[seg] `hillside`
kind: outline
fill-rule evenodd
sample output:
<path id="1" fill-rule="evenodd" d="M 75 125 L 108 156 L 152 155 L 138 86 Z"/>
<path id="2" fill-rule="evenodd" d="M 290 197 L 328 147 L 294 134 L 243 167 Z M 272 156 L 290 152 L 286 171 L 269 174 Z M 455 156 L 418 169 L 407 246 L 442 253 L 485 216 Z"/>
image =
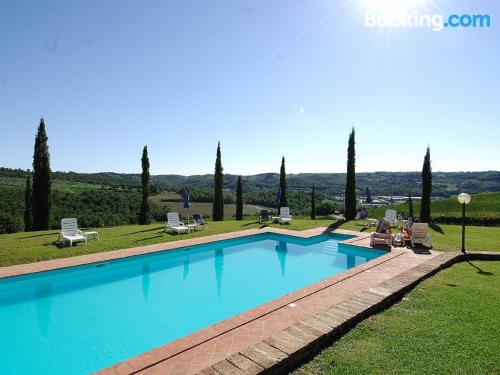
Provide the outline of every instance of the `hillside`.
<path id="1" fill-rule="evenodd" d="M 187 217 L 188 212 L 191 214 L 195 212 L 201 213 L 204 216 L 212 216 L 212 203 L 208 202 L 191 202 L 189 211 L 183 208 L 183 203 L 179 194 L 171 192 L 162 192 L 162 193 L 154 195 L 150 197 L 150 202 L 156 206 L 167 211 L 178 211 L 182 218 Z M 244 204 L 244 215 L 258 215 L 261 209 L 265 209 L 267 207 L 249 204 Z M 226 218 L 233 217 L 236 213 L 236 203 L 226 203 L 224 206 L 224 215 Z"/>
<path id="2" fill-rule="evenodd" d="M 494 193 L 488 193 L 473 195 L 471 201 L 466 207 L 466 211 L 467 223 L 479 225 L 500 225 L 500 192 Z M 441 223 L 451 223 L 460 224 L 462 215 L 462 208 L 455 197 L 431 202 L 431 214 L 434 222 Z M 402 204 L 398 205 L 375 208 L 369 212 L 369 216 L 375 218 L 380 218 L 384 216 L 386 209 L 391 208 L 396 209 L 399 213 L 408 212 L 408 204 Z M 418 216 L 420 209 L 420 203 L 414 203 L 414 214 Z"/>
<path id="3" fill-rule="evenodd" d="M 53 227 L 57 229 L 60 217 L 78 217 L 81 226 L 109 226 L 136 223 L 140 198 L 139 174 L 98 173 L 86 174 L 71 172 L 53 172 Z M 477 225 L 498 225 L 498 195 L 500 191 L 500 172 L 442 173 L 433 173 L 433 197 L 448 197 L 463 191 L 471 193 L 498 192 L 490 195 L 492 199 L 474 198 L 468 214 Z M 179 192 L 182 187 L 188 189 L 194 209 L 206 215 L 210 214 L 213 195 L 213 175 L 186 176 L 172 175 L 160 175 L 151 177 L 151 212 L 154 220 L 163 221 L 168 210 L 177 210 L 182 214 Z M 317 215 L 326 215 L 336 211 L 343 211 L 344 174 L 297 174 L 288 176 L 288 191 L 289 205 L 294 215 L 310 215 L 310 188 L 315 183 L 317 194 Z M 0 232 L 16 232 L 23 229 L 25 171 L 0 168 Z M 420 193 L 420 172 L 377 172 L 357 174 L 358 198 L 364 198 L 365 187 L 369 187 L 373 195 L 406 195 L 410 189 L 415 197 Z M 279 175 L 271 173 L 244 177 L 244 192 L 245 214 L 253 215 L 263 207 L 274 208 Z M 460 215 L 459 208 L 454 199 L 433 202 L 433 216 L 437 222 L 456 223 Z M 225 175 L 225 186 L 224 199 L 226 206 L 225 214 L 230 218 L 234 213 L 236 175 Z M 384 209 L 373 210 L 371 215 L 382 216 Z M 403 205 L 396 208 L 400 211 L 408 211 Z M 417 203 L 415 213 L 420 209 Z"/>
<path id="4" fill-rule="evenodd" d="M 500 191 L 500 171 L 487 171 L 483 172 L 433 172 L 433 196 L 446 198 L 464 191 L 474 194 Z M 356 174 L 358 193 L 360 197 L 364 196 L 365 187 L 369 187 L 373 195 L 407 195 L 410 189 L 414 195 L 419 195 L 421 177 L 420 172 L 374 172 Z M 312 185 L 315 184 L 316 190 L 330 198 L 343 195 L 345 180 L 345 173 L 303 173 L 288 175 L 288 186 L 291 191 L 310 191 Z M 71 172 L 53 172 L 53 179 L 75 183 L 125 188 L 138 186 L 140 182 L 140 174 L 122 174 L 109 172 L 88 174 Z M 177 190 L 184 187 L 189 188 L 211 188 L 213 184 L 213 174 L 187 176 L 175 175 L 161 175 L 151 176 L 152 185 L 160 191 Z M 244 189 L 248 192 L 262 190 L 277 190 L 279 175 L 275 173 L 266 173 L 243 177 Z M 5 178 L 14 179 L 24 179 L 26 171 L 16 170 L 5 168 L 0 168 L 0 181 Z M 235 190 L 237 176 L 226 174 L 224 180 L 226 189 Z"/>

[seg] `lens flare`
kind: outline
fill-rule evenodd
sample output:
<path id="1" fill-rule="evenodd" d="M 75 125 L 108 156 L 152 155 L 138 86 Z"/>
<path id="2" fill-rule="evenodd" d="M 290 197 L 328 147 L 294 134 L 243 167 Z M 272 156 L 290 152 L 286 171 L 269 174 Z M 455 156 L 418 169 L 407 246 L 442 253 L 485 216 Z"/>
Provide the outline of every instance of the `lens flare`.
<path id="1" fill-rule="evenodd" d="M 425 6 L 427 0 L 363 0 L 363 6 L 365 10 L 369 10 L 374 11 L 379 14 L 389 18 L 395 16 L 402 15 Z"/>

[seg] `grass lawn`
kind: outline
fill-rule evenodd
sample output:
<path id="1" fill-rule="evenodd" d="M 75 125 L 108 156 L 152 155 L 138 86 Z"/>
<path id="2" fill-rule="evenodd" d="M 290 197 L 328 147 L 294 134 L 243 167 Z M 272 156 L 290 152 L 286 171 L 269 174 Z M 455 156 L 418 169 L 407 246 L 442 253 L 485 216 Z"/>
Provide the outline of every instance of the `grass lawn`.
<path id="1" fill-rule="evenodd" d="M 178 235 L 166 233 L 164 224 L 158 223 L 144 226 L 132 225 L 97 229 L 100 235 L 100 241 L 90 239 L 88 245 L 81 243 L 76 244 L 72 247 L 67 246 L 63 247 L 58 243 L 59 232 L 55 230 L 35 232 L 25 232 L 0 235 L 0 266 L 4 266 L 93 253 L 178 240 L 182 239 L 244 230 L 263 226 L 254 220 L 235 221 L 228 220 L 221 222 L 209 222 L 207 230 Z M 332 222 L 320 220 L 315 221 L 307 220 L 294 220 L 293 224 L 285 226 L 289 229 L 300 230 L 320 226 L 327 226 Z"/>
<path id="2" fill-rule="evenodd" d="M 88 247 L 80 243 L 72 247 L 61 247 L 58 243 L 58 231 L 30 232 L 0 235 L 0 266 L 4 266 L 86 254 L 171 241 L 192 237 L 223 233 L 261 227 L 259 223 L 254 220 L 248 220 L 240 221 L 229 220 L 222 222 L 210 222 L 206 231 L 180 235 L 165 234 L 164 225 L 159 223 L 146 226 L 131 225 L 99 229 L 100 241 L 90 240 Z M 467 247 L 472 250 L 479 250 L 500 251 L 500 227 L 467 227 Z M 435 250 L 460 250 L 460 227 L 451 225 L 435 226 L 431 233 Z M 329 220 L 294 219 L 293 224 L 282 227 L 294 230 L 301 230 L 321 226 L 327 226 L 335 223 Z M 340 228 L 361 231 L 372 231 L 373 227 L 368 229 L 359 222 L 347 222 L 339 226 Z"/>
<path id="3" fill-rule="evenodd" d="M 400 302 L 389 309 L 364 321 L 333 345 L 326 349 L 307 364 L 295 371 L 294 375 L 313 374 L 500 374 L 500 337 L 498 329 L 500 325 L 500 305 L 498 301 L 500 286 L 500 262 L 473 262 L 456 264 L 420 284 Z"/>
<path id="4" fill-rule="evenodd" d="M 468 218 L 494 218 L 498 219 L 500 215 L 500 192 L 495 192 L 493 193 L 485 193 L 473 195 L 470 204 L 467 205 L 466 210 Z M 440 217 L 452 217 L 460 219 L 462 216 L 461 206 L 458 202 L 456 197 L 450 198 L 431 202 L 431 210 L 433 218 Z M 379 207 L 371 210 L 369 212 L 370 217 L 377 218 L 384 217 L 386 210 L 390 208 L 395 209 L 400 213 L 403 212 L 409 212 L 408 203 L 396 205 Z M 418 214 L 420 211 L 420 202 L 414 202 L 414 212 Z"/>

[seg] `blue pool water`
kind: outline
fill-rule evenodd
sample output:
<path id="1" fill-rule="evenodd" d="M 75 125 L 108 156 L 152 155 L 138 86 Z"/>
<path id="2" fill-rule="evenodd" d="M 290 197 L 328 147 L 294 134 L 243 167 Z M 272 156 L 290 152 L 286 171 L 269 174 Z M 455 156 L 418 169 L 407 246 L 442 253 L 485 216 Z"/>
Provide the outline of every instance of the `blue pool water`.
<path id="1" fill-rule="evenodd" d="M 239 313 L 383 255 L 384 251 L 370 250 L 337 243 L 349 237 L 338 235 L 325 235 L 304 239 L 274 234 L 262 234 L 253 236 L 111 261 L 101 266 L 88 265 L 30 275 L 0 279 L 0 367 L 2 374 L 83 374 L 98 370 L 169 342 Z"/>

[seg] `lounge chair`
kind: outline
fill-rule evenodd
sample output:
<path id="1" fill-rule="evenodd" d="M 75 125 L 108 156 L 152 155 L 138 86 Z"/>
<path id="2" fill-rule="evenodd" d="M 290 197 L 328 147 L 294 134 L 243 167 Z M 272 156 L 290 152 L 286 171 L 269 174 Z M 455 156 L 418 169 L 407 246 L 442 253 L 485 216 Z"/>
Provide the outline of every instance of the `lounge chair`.
<path id="1" fill-rule="evenodd" d="M 268 210 L 261 210 L 259 218 L 259 222 L 265 222 L 270 220 L 270 215 Z"/>
<path id="2" fill-rule="evenodd" d="M 428 233 L 428 224 L 426 223 L 413 223 L 411 226 L 411 233 L 410 238 L 412 246 L 413 248 L 418 243 L 423 244 L 428 243 L 430 248 L 431 246 L 432 248 L 432 239 Z"/>
<path id="3" fill-rule="evenodd" d="M 397 221 L 397 211 L 395 210 L 389 209 L 385 211 L 385 215 L 384 219 L 388 221 L 391 225 L 396 223 Z"/>
<path id="4" fill-rule="evenodd" d="M 178 234 L 181 233 L 187 233 L 191 232 L 191 228 L 188 228 L 190 227 L 184 225 L 184 223 L 179 221 L 179 216 L 178 212 L 168 212 L 167 215 L 166 231 L 175 232 Z"/>
<path id="5" fill-rule="evenodd" d="M 362 225 L 371 226 L 376 226 L 378 222 L 378 220 L 373 218 L 369 218 L 368 215 L 368 211 L 364 206 L 360 211 L 359 213 L 358 220 L 363 221 L 365 222 L 360 224 Z"/>
<path id="6" fill-rule="evenodd" d="M 366 220 L 368 217 L 368 210 L 364 207 L 363 206 L 359 212 L 359 214 L 358 219 L 361 220 Z"/>
<path id="7" fill-rule="evenodd" d="M 68 241 L 71 248 L 73 242 L 84 241 L 87 246 L 87 237 L 82 231 L 78 229 L 77 222 L 77 218 L 63 218 L 61 220 L 61 224 L 60 241 L 64 242 Z"/>
<path id="8" fill-rule="evenodd" d="M 392 245 L 392 235 L 390 232 L 390 223 L 385 219 L 381 219 L 378 223 L 376 230 L 376 232 L 372 232 L 370 236 L 370 246 L 375 246 L 373 245 L 379 244 L 388 245 L 390 248 Z"/>
<path id="9" fill-rule="evenodd" d="M 279 223 L 282 224 L 290 224 L 292 221 L 292 214 L 291 216 L 289 207 L 281 207 L 280 210 Z"/>
<path id="10" fill-rule="evenodd" d="M 193 213 L 192 217 L 193 219 L 193 224 L 188 225 L 190 226 L 195 230 L 202 230 L 206 229 L 206 224 L 203 219 L 202 215 L 199 213 Z"/>

